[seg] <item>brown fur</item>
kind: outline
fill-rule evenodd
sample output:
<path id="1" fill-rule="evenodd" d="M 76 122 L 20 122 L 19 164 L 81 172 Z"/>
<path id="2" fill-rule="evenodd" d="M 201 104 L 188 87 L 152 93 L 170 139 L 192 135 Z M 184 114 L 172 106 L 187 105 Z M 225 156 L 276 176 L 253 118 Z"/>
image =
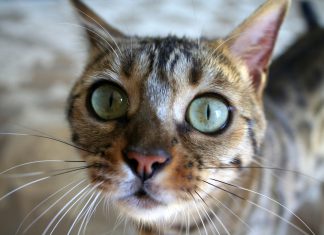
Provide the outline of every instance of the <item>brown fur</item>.
<path id="1" fill-rule="evenodd" d="M 257 166 L 258 157 L 266 152 L 261 148 L 266 132 L 266 124 L 263 103 L 263 92 L 266 82 L 269 62 L 278 31 L 287 9 L 289 2 L 284 0 L 273 0 L 266 3 L 254 14 L 225 39 L 203 40 L 198 44 L 194 40 L 169 36 L 165 38 L 129 38 L 105 23 L 79 1 L 72 1 L 78 9 L 84 11 L 81 15 L 82 20 L 89 29 L 88 34 L 91 38 L 89 62 L 82 76 L 74 86 L 70 98 L 68 116 L 75 139 L 75 143 L 95 153 L 80 152 L 89 165 L 95 164 L 100 167 L 90 168 L 90 176 L 93 182 L 104 182 L 101 187 L 125 215 L 148 228 L 143 230 L 140 234 L 155 234 L 161 230 L 179 232 L 182 224 L 186 222 L 183 217 L 189 212 L 196 223 L 192 220 L 189 228 L 195 229 L 212 217 L 221 233 L 226 231 L 225 227 L 232 233 L 238 233 L 242 228 L 239 220 L 231 221 L 226 220 L 224 228 L 216 218 L 222 218 L 227 214 L 217 209 L 217 200 L 230 207 L 239 218 L 248 218 L 252 210 L 248 202 L 255 200 L 255 195 L 225 184 L 232 183 L 248 189 L 260 188 L 261 174 L 257 169 L 243 169 L 248 166 Z M 213 93 L 224 98 L 231 107 L 231 118 L 227 128 L 220 133 L 204 134 L 191 127 L 185 119 L 186 108 L 197 95 Z M 128 94 L 129 108 L 123 120 L 99 121 L 87 110 L 89 90 L 99 79 L 117 83 Z M 145 182 L 141 182 L 125 169 L 124 150 L 130 147 L 134 147 L 149 151 L 153 149 L 162 149 L 171 155 L 171 160 L 161 171 Z M 144 186 L 150 193 L 143 198 L 136 196 L 136 190 Z M 195 207 L 207 212 L 203 219 Z M 208 212 L 208 207 L 214 208 L 216 215 Z M 233 200 L 234 195 L 242 200 Z M 113 40 L 105 30 L 112 34 Z M 105 31 L 97 24 L 103 25 Z"/>

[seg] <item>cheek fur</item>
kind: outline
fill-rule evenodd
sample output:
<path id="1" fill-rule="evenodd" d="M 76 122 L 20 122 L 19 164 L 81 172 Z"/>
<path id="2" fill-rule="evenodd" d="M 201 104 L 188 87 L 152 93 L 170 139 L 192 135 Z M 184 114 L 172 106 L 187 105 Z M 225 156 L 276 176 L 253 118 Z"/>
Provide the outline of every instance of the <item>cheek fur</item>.
<path id="1" fill-rule="evenodd" d="M 90 166 L 88 172 L 90 179 L 93 184 L 103 182 L 99 188 L 109 195 L 113 196 L 117 196 L 125 193 L 125 185 L 134 177 L 130 177 L 130 172 L 126 169 L 122 154 L 122 150 L 125 145 L 123 140 L 119 138 L 114 141 L 113 144 L 108 147 L 97 147 L 97 154 L 88 154 L 80 151 L 82 157 L 87 163 Z"/>
<path id="2" fill-rule="evenodd" d="M 170 203 L 174 203 L 174 201 L 181 200 L 188 200 L 188 192 L 196 190 L 200 182 L 199 177 L 200 179 L 202 171 L 198 168 L 199 164 L 192 155 L 186 154 L 186 150 L 182 150 L 178 149 L 172 149 L 172 156 L 173 158 L 171 163 L 165 170 L 165 171 L 158 175 L 154 183 L 156 189 L 162 192 L 165 192 L 169 195 L 168 198 L 172 198 L 172 202 L 171 200 Z"/>

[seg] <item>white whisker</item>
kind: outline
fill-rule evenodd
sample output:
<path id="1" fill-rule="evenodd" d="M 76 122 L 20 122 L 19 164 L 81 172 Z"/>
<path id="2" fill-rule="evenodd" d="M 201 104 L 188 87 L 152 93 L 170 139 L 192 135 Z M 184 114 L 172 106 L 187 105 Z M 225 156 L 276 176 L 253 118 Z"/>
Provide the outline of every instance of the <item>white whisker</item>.
<path id="1" fill-rule="evenodd" d="M 220 233 L 216 226 L 214 222 L 211 218 L 206 210 L 204 205 L 202 203 L 202 208 L 207 216 L 208 219 L 211 223 L 218 235 L 220 235 Z M 212 210 L 213 209 L 207 208 L 215 215 L 218 220 L 218 218 Z M 223 226 L 226 231 L 227 231 L 226 227 L 224 226 Z M 198 196 L 200 197 L 199 194 Z M 221 224 L 223 224 L 222 222 Z"/>
<path id="2" fill-rule="evenodd" d="M 22 189 L 31 185 L 45 180 L 51 178 L 49 175 L 48 177 L 44 177 L 33 181 L 25 184 L 9 192 L 1 197 L 0 196 L 0 201 L 6 198 L 16 192 L 20 190 L 21 189 Z"/>
<path id="3" fill-rule="evenodd" d="M 128 217 L 125 217 L 124 224 L 123 228 L 124 226 L 123 230 L 123 234 L 126 234 L 126 227 L 128 223 Z"/>
<path id="4" fill-rule="evenodd" d="M 19 232 L 21 228 L 25 222 L 33 212 L 34 212 L 45 203 L 55 196 L 59 193 L 63 191 L 65 189 L 69 187 L 75 183 L 79 181 L 79 184 L 81 181 L 79 180 L 75 180 L 77 181 L 74 181 L 65 186 L 49 196 L 47 198 L 42 201 L 37 205 L 24 217 L 22 221 L 18 227 L 18 229 L 16 231 L 15 235 L 17 235 Z"/>
<path id="5" fill-rule="evenodd" d="M 215 217 L 216 219 L 221 225 L 224 229 L 227 234 L 229 235 L 230 233 L 220 218 L 216 214 L 212 209 L 213 208 L 208 207 L 208 206 L 200 195 L 196 192 L 197 194 L 204 203 L 206 206 L 211 212 Z M 219 233 L 217 229 L 216 227 L 217 232 Z M 206 211 L 207 215 L 208 215 L 208 214 Z"/>
<path id="6" fill-rule="evenodd" d="M 83 212 L 87 207 L 91 200 L 95 194 L 97 192 L 93 192 L 91 196 L 89 197 L 87 202 L 85 203 L 83 207 L 78 214 L 74 220 L 67 233 L 67 235 L 69 235 L 72 231 L 75 225 L 79 220 L 79 219 Z"/>
<path id="7" fill-rule="evenodd" d="M 30 225 L 23 231 L 23 234 L 25 234 L 38 220 L 52 208 L 61 200 L 72 191 L 81 184 L 87 180 L 85 179 L 82 180 L 70 189 L 65 193 L 58 199 L 49 207 L 36 218 L 32 221 Z"/>
<path id="8" fill-rule="evenodd" d="M 110 37 L 113 42 L 116 46 L 119 51 L 120 54 L 122 54 L 122 53 L 118 45 L 114 39 L 114 38 L 103 26 L 92 17 L 87 14 L 81 10 L 79 9 L 77 10 L 86 16 L 90 19 L 103 30 L 104 33 Z M 119 58 L 117 53 L 115 51 L 115 53 L 117 56 Z M 112 46 L 110 47 L 114 50 L 112 47 Z M 86 23 L 88 22 L 83 22 Z"/>
<path id="9" fill-rule="evenodd" d="M 81 234 L 82 230 L 83 229 L 88 216 L 89 216 L 89 214 L 91 210 L 94 205 L 95 202 L 98 198 L 98 192 L 95 192 L 96 196 L 95 197 L 86 210 L 86 212 L 85 210 L 82 216 L 83 217 L 77 233 L 77 234 Z"/>
<path id="10" fill-rule="evenodd" d="M 50 233 L 50 235 L 52 235 L 55 230 L 59 224 L 63 219 L 70 211 L 76 204 L 77 203 L 80 201 L 81 204 L 91 192 L 91 190 L 86 190 L 88 191 L 83 194 L 64 212 L 60 218 L 53 227 Z"/>
<path id="11" fill-rule="evenodd" d="M 119 56 L 115 50 L 106 39 L 107 38 L 105 38 L 97 32 L 88 27 L 72 23 L 61 23 L 63 24 L 76 27 L 82 28 L 96 35 L 102 40 L 110 47 L 108 48 L 109 47 L 105 47 L 103 48 L 109 51 L 111 51 L 117 56 L 115 57 L 119 58 Z M 95 37 L 94 39 L 96 39 Z"/>
<path id="12" fill-rule="evenodd" d="M 202 217 L 200 213 L 197 205 L 196 200 L 193 195 L 189 192 L 192 197 L 193 198 L 195 207 L 197 212 L 202 224 L 206 235 L 208 235 L 208 233 L 204 222 Z"/>
<path id="13" fill-rule="evenodd" d="M 235 213 L 234 212 L 233 210 L 232 210 L 223 203 L 218 199 L 215 197 L 207 193 L 203 190 L 200 187 L 200 190 L 204 192 L 210 197 L 215 200 L 226 209 L 236 218 L 243 224 L 251 231 L 253 231 L 250 226 Z"/>
<path id="14" fill-rule="evenodd" d="M 45 135 L 31 134 L 23 133 L 5 132 L 0 132 L 0 135 L 17 136 L 23 136 L 32 137 L 41 138 L 49 140 L 52 140 L 56 142 L 61 143 L 74 148 L 90 153 L 95 154 L 95 153 L 83 148 L 73 144 L 73 143 L 68 142 L 57 138 Z M 66 162 L 85 162 L 83 161 L 63 161 Z"/>
<path id="15" fill-rule="evenodd" d="M 103 197 L 101 197 L 101 198 L 97 203 L 98 198 L 101 194 L 103 192 L 99 191 L 96 197 L 93 202 L 93 205 L 95 205 L 94 207 L 92 206 L 89 208 L 94 208 L 89 210 L 90 212 L 91 213 L 87 216 L 86 214 L 86 218 L 87 217 L 85 225 L 83 229 L 83 234 L 85 234 L 87 227 L 87 226 L 89 223 L 91 219 L 91 218 L 95 212 L 97 208 L 103 199 Z"/>
<path id="16" fill-rule="evenodd" d="M 315 234 L 309 226 L 295 213 L 286 206 L 278 201 L 264 194 L 257 192 L 253 190 L 248 189 L 241 186 L 235 185 L 230 185 L 228 186 L 236 187 L 245 191 L 253 193 L 257 195 L 265 198 L 278 205 L 286 210 L 290 213 L 302 223 L 313 235 L 315 235 Z"/>
<path id="17" fill-rule="evenodd" d="M 187 209 L 187 218 L 186 231 L 186 235 L 189 235 L 190 221 L 189 209 L 188 211 Z"/>
<path id="18" fill-rule="evenodd" d="M 18 168 L 29 165 L 34 164 L 42 163 L 57 162 L 66 162 L 63 160 L 41 160 L 37 161 L 34 161 L 28 162 L 14 166 L 10 168 L 8 168 L 8 169 L 1 172 L 0 171 L 0 175 L 4 174 L 8 172 L 17 168 Z"/>
<path id="19" fill-rule="evenodd" d="M 269 213 L 285 222 L 300 232 L 305 235 L 308 235 L 308 233 L 303 230 L 296 225 L 286 219 L 278 214 L 264 207 L 259 205 L 248 199 L 240 197 L 241 196 L 236 195 L 236 196 L 243 200 L 244 200 L 253 205 Z M 270 200 L 280 206 L 281 206 L 286 209 L 290 212 L 305 225 L 313 235 L 315 235 L 315 234 L 298 216 L 286 207 L 277 201 L 266 196 L 267 195 L 259 194 L 251 190 L 250 192 L 255 193 Z M 227 185 L 238 188 L 244 190 L 248 191 L 249 190 L 239 186 L 232 185 L 228 183 L 213 179 L 211 180 L 215 181 L 220 182 Z M 235 195 L 234 193 L 230 194 L 235 196 Z M 227 192 L 231 193 L 228 191 L 227 191 Z"/>
<path id="20" fill-rule="evenodd" d="M 120 213 L 117 217 L 117 220 L 115 220 L 115 224 L 112 230 L 111 231 L 113 234 L 115 232 L 122 222 L 122 221 L 124 217 L 124 215 Z"/>
<path id="21" fill-rule="evenodd" d="M 95 190 L 96 190 L 98 186 L 102 184 L 104 182 L 99 182 L 101 183 L 98 183 L 91 188 L 89 189 L 74 202 L 72 204 L 64 213 L 60 218 L 53 228 L 50 234 L 51 235 L 52 235 L 52 234 L 58 225 L 69 212 L 78 202 L 81 203 L 87 198 L 89 194 L 90 194 Z"/>
<path id="22" fill-rule="evenodd" d="M 214 55 L 219 48 L 220 48 L 233 39 L 237 38 L 236 37 L 241 35 L 245 33 L 246 32 L 237 32 L 231 35 L 231 36 L 227 38 L 223 41 L 213 50 L 212 55 Z"/>
<path id="23" fill-rule="evenodd" d="M 22 178 L 33 177 L 43 175 L 47 173 L 43 171 L 40 171 L 36 172 L 27 173 L 11 174 L 6 174 L 0 177 L 9 179 L 12 178 Z"/>
<path id="24" fill-rule="evenodd" d="M 61 169 L 54 170 L 48 171 L 42 171 L 26 173 L 12 174 L 5 174 L 0 177 L 7 178 L 12 178 L 31 177 L 43 175 L 52 176 L 56 176 L 67 173 L 88 168 L 88 166 L 84 166 L 80 167 L 73 167 Z"/>
<path id="25" fill-rule="evenodd" d="M 74 201 L 78 201 L 82 196 L 83 195 L 87 192 L 84 191 L 87 190 L 91 184 L 89 184 L 85 187 L 79 192 L 64 206 L 59 211 L 51 220 L 49 224 L 47 225 L 45 229 L 42 233 L 42 235 L 46 235 L 46 234 L 55 221 L 67 207 L 69 207 Z"/>

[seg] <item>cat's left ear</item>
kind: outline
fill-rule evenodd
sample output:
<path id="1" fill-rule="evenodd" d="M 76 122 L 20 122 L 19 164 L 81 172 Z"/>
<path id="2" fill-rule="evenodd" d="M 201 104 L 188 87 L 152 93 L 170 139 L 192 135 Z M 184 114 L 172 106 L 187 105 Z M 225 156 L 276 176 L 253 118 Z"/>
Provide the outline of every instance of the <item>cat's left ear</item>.
<path id="1" fill-rule="evenodd" d="M 126 38 L 126 35 L 125 35 L 121 32 L 115 28 L 111 26 L 87 6 L 80 0 L 70 0 L 73 5 L 76 9 L 80 17 L 79 17 L 82 24 L 85 28 L 90 42 L 92 46 L 96 47 L 114 40 L 116 38 Z"/>
<path id="2" fill-rule="evenodd" d="M 226 44 L 233 56 L 241 59 L 246 65 L 248 69 L 252 83 L 257 93 L 261 96 L 266 82 L 267 73 L 271 57 L 279 29 L 285 16 L 291 0 L 269 0 L 257 10 L 245 21 L 230 34 L 226 39 Z"/>

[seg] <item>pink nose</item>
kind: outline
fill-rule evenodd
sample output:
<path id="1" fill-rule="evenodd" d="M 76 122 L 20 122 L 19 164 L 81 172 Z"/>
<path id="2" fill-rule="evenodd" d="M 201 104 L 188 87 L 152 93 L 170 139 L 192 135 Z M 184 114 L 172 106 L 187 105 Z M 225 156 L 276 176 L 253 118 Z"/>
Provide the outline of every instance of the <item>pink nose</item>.
<path id="1" fill-rule="evenodd" d="M 164 166 L 167 162 L 169 158 L 166 154 L 158 154 L 146 155 L 133 151 L 131 151 L 126 153 L 126 161 L 131 169 L 143 180 L 145 180 L 151 177 L 156 171 Z"/>

